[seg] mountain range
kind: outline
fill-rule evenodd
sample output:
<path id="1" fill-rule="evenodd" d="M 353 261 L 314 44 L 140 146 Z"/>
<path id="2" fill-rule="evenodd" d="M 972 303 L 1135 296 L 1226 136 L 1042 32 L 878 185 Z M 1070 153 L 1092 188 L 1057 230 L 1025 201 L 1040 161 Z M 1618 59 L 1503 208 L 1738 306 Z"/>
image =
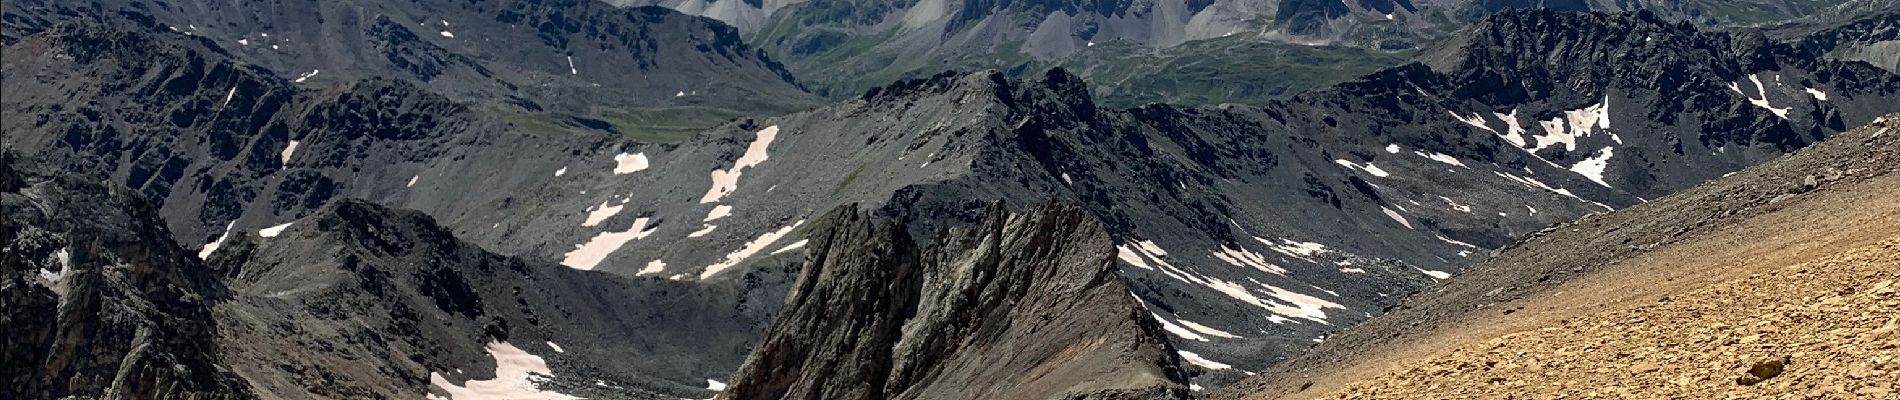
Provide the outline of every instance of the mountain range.
<path id="1" fill-rule="evenodd" d="M 1276 369 L 1353 325 L 1377 326 L 1410 295 L 1466 278 L 1459 272 L 1552 225 L 1648 204 L 1803 149 L 1900 110 L 1900 74 L 1852 58 L 1881 58 L 1889 19 L 1877 15 L 1822 29 L 1794 22 L 1765 32 L 1709 30 L 1656 11 L 1616 13 L 1497 9 L 1400 57 L 1367 53 L 1398 65 L 1260 104 L 1104 106 L 1103 90 L 1071 70 L 948 72 L 880 85 L 830 103 L 806 91 L 805 75 L 742 41 L 747 28 L 657 7 L 616 8 L 596 2 L 314 3 L 254 8 L 99 1 L 7 4 L 4 71 L 6 239 L 8 319 L 8 359 L 11 397 L 358 398 L 362 397 L 619 398 L 952 398 L 980 386 L 991 397 L 1176 398 L 1282 375 Z M 930 23 L 969 26 L 1008 25 L 989 17 Z M 1060 8 L 1061 4 L 992 4 L 983 9 Z M 846 7 L 829 16 L 895 13 Z"/>

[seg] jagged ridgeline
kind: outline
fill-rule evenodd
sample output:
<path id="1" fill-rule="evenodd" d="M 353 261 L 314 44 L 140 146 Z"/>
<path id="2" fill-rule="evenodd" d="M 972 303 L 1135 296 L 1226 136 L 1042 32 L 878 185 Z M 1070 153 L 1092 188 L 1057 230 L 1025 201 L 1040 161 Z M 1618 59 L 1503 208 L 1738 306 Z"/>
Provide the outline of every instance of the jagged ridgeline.
<path id="1" fill-rule="evenodd" d="M 1061 69 L 1018 80 L 1002 72 L 952 73 L 891 84 L 836 104 L 780 116 L 743 118 L 666 142 L 594 128 L 541 128 L 409 78 L 316 81 L 227 51 L 224 41 L 153 25 L 57 24 L 7 39 L 5 144 L 51 166 L 123 185 L 148 198 L 176 241 L 203 258 L 239 257 L 249 237 L 275 229 L 282 249 L 347 203 L 413 209 L 394 221 L 423 215 L 440 230 L 395 229 L 437 245 L 446 233 L 470 242 L 388 259 L 390 295 L 301 289 L 286 279 L 252 281 L 288 298 L 244 313 L 342 319 L 352 307 L 309 307 L 331 300 L 397 304 L 454 322 L 444 337 L 322 332 L 446 358 L 387 362 L 369 370 L 306 368 L 297 374 L 349 376 L 365 394 L 462 388 L 504 373 L 487 360 L 542 358 L 556 385 L 592 375 L 585 362 L 636 358 L 685 367 L 619 367 L 598 385 L 554 386 L 548 390 L 594 398 L 616 386 L 675 396 L 702 396 L 738 364 L 782 299 L 825 212 L 849 203 L 896 222 L 919 243 L 931 243 L 945 227 L 983 224 L 991 203 L 1021 210 L 1051 200 L 1072 204 L 1101 221 L 1122 283 L 1160 326 L 1188 384 L 1214 388 L 1266 367 L 1547 225 L 1645 202 L 1784 154 L 1900 108 L 1900 77 L 1866 64 L 1828 61 L 1814 50 L 1747 34 L 1714 33 L 1647 15 L 1514 11 L 1491 16 L 1410 64 L 1263 106 L 1104 108 L 1081 79 Z M 545 306 L 512 306 L 517 298 L 581 310 L 580 295 L 515 294 L 512 281 L 626 279 L 634 290 L 705 294 L 667 309 L 709 318 L 672 332 L 660 322 L 587 325 L 588 314 L 560 320 Z M 568 331 L 709 342 L 711 351 L 671 342 L 586 359 L 534 342 L 579 343 Z M 412 277 L 425 261 L 472 263 L 459 270 L 472 295 L 432 296 L 453 279 Z M 292 264 L 237 270 L 354 276 L 344 258 L 327 258 L 307 272 Z M 264 386 L 291 393 L 321 379 L 284 378 Z M 602 314 L 647 306 L 643 296 L 625 296 Z M 600 293 L 574 282 L 556 293 Z M 520 273 L 495 256 L 532 266 Z M 529 364 L 510 364 L 508 371 L 539 371 Z"/>
<path id="2" fill-rule="evenodd" d="M 1147 399 L 1187 398 L 1187 378 L 1160 325 L 1149 318 L 1140 300 L 1133 297 L 1112 259 L 1115 251 L 1105 229 L 1085 208 L 1046 203 L 1012 215 L 999 204 L 988 209 L 978 224 L 948 230 L 920 245 L 899 222 L 877 218 L 847 205 L 814 220 L 804 265 L 772 324 L 720 399 L 959 399 L 984 398 Z"/>
<path id="3" fill-rule="evenodd" d="M 736 369 L 771 310 L 745 301 L 744 288 L 653 279 L 632 279 L 497 255 L 460 241 L 425 215 L 354 200 L 333 202 L 297 221 L 227 238 L 222 249 L 203 261 L 172 241 L 152 207 L 134 193 L 96 183 L 96 179 L 54 172 L 32 160 L 9 159 L 0 169 L 6 215 L 0 223 L 6 270 L 0 296 L 6 306 L 5 385 L 0 391 L 6 398 L 415 398 L 444 395 L 454 398 L 643 398 L 708 396 L 706 385 Z"/>
<path id="4" fill-rule="evenodd" d="M 262 5 L 212 2 L 152 2 L 135 0 L 23 1 L 7 3 L 4 36 L 9 44 L 71 23 L 179 37 L 208 53 L 206 59 L 231 59 L 290 79 L 294 87 L 321 88 L 368 79 L 401 80 L 497 115 L 524 129 L 552 133 L 568 130 L 611 131 L 657 141 L 673 141 L 737 115 L 783 113 L 818 104 L 780 63 L 744 42 L 737 31 L 722 23 L 657 7 L 622 9 L 595 0 L 363 1 L 291 0 Z M 225 86 L 222 90 L 246 100 L 265 93 L 289 94 L 268 86 Z M 175 67 L 185 74 L 198 73 L 156 54 L 149 68 Z M 223 83 L 214 70 L 207 84 Z"/>

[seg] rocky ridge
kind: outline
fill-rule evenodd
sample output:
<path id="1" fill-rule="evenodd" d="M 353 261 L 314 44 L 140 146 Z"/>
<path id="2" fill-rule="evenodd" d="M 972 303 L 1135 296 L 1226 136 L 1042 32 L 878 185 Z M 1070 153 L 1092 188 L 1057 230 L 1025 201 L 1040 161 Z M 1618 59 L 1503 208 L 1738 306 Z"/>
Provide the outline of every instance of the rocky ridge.
<path id="1" fill-rule="evenodd" d="M 871 216 L 847 206 L 814 221 L 805 264 L 771 327 L 720 399 L 938 399 L 991 398 L 1159 399 L 1187 397 L 1186 379 L 1160 325 L 1151 320 L 1112 265 L 1113 248 L 1104 228 L 1083 208 L 1044 204 L 1012 215 L 998 206 L 989 209 L 980 223 L 938 234 L 925 245 L 916 244 L 901 224 Z"/>
<path id="2" fill-rule="evenodd" d="M 17 153 L 0 152 L 0 239 L 0 307 L 8 311 L 0 318 L 0 330 L 7 332 L 0 347 L 6 361 L 0 368 L 0 398 L 110 398 L 242 399 L 251 397 L 244 383 L 221 360 L 212 339 L 220 334 L 211 307 L 231 295 L 212 270 L 173 243 L 154 209 L 135 193 L 87 178 L 60 174 L 18 159 Z"/>
<path id="3" fill-rule="evenodd" d="M 377 78 L 403 80 L 457 101 L 479 103 L 527 119 L 548 118 L 541 112 L 626 122 L 633 110 L 655 108 L 717 111 L 720 117 L 748 113 L 780 113 L 817 105 L 781 64 L 745 43 L 731 26 L 657 7 L 619 9 L 595 0 L 528 1 L 505 0 L 468 2 L 292 1 L 261 6 L 209 3 L 153 3 L 121 0 L 45 1 L 27 0 L 6 5 L 5 39 L 10 44 L 66 23 L 79 22 L 135 32 L 186 36 L 230 58 L 294 79 L 298 86 L 318 86 Z M 698 121 L 700 129 L 720 120 Z"/>

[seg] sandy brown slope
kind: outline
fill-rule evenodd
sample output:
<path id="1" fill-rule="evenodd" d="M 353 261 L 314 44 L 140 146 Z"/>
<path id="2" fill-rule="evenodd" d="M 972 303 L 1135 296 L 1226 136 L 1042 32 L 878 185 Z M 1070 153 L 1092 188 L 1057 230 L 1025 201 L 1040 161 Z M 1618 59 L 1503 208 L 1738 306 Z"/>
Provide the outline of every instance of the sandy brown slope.
<path id="1" fill-rule="evenodd" d="M 1894 255 L 1900 232 L 1900 142 L 1900 127 L 1890 115 L 1887 122 L 1873 124 L 1799 153 L 1645 205 L 1560 226 L 1498 253 L 1492 260 L 1409 300 L 1396 310 L 1333 337 L 1302 355 L 1211 397 L 1218 398 L 1420 398 L 1665 397 L 1733 392 L 1747 398 L 1836 390 L 1835 398 L 1860 389 L 1887 398 L 1866 382 L 1894 382 L 1895 339 L 1891 333 L 1866 334 L 1893 324 L 1893 295 L 1876 287 L 1900 274 Z M 1759 385 L 1739 386 L 1733 380 L 1754 361 L 1783 356 L 1795 358 L 1785 374 Z"/>

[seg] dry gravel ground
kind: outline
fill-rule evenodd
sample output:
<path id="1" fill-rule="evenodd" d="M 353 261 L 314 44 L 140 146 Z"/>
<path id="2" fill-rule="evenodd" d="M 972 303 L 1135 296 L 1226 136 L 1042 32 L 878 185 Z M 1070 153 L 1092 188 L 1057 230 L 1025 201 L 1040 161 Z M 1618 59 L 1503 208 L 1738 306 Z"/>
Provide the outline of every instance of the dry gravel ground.
<path id="1" fill-rule="evenodd" d="M 1403 364 L 1372 379 L 1353 383 L 1330 397 L 1345 399 L 1386 398 L 1418 398 L 1577 399 L 1581 398 L 1816 399 L 1892 399 L 1900 397 L 1900 282 L 1900 236 L 1882 242 L 1847 250 L 1824 258 L 1750 275 L 1639 306 L 1565 320 L 1554 326 L 1517 332 Z M 1785 360 L 1780 373 L 1749 386 L 1741 383 L 1757 363 L 1763 364 L 1763 375 Z"/>
<path id="2" fill-rule="evenodd" d="M 1900 293 L 1900 164 L 1900 128 L 1891 122 L 1864 129 L 1785 160 L 1643 206 L 1564 225 L 1408 301 L 1402 308 L 1335 336 L 1298 359 L 1209 397 L 1219 399 L 1624 399 L 1675 398 L 1900 399 Z M 1768 376 L 1785 359 L 1779 374 L 1748 386 L 1737 381 L 1753 368 Z"/>

